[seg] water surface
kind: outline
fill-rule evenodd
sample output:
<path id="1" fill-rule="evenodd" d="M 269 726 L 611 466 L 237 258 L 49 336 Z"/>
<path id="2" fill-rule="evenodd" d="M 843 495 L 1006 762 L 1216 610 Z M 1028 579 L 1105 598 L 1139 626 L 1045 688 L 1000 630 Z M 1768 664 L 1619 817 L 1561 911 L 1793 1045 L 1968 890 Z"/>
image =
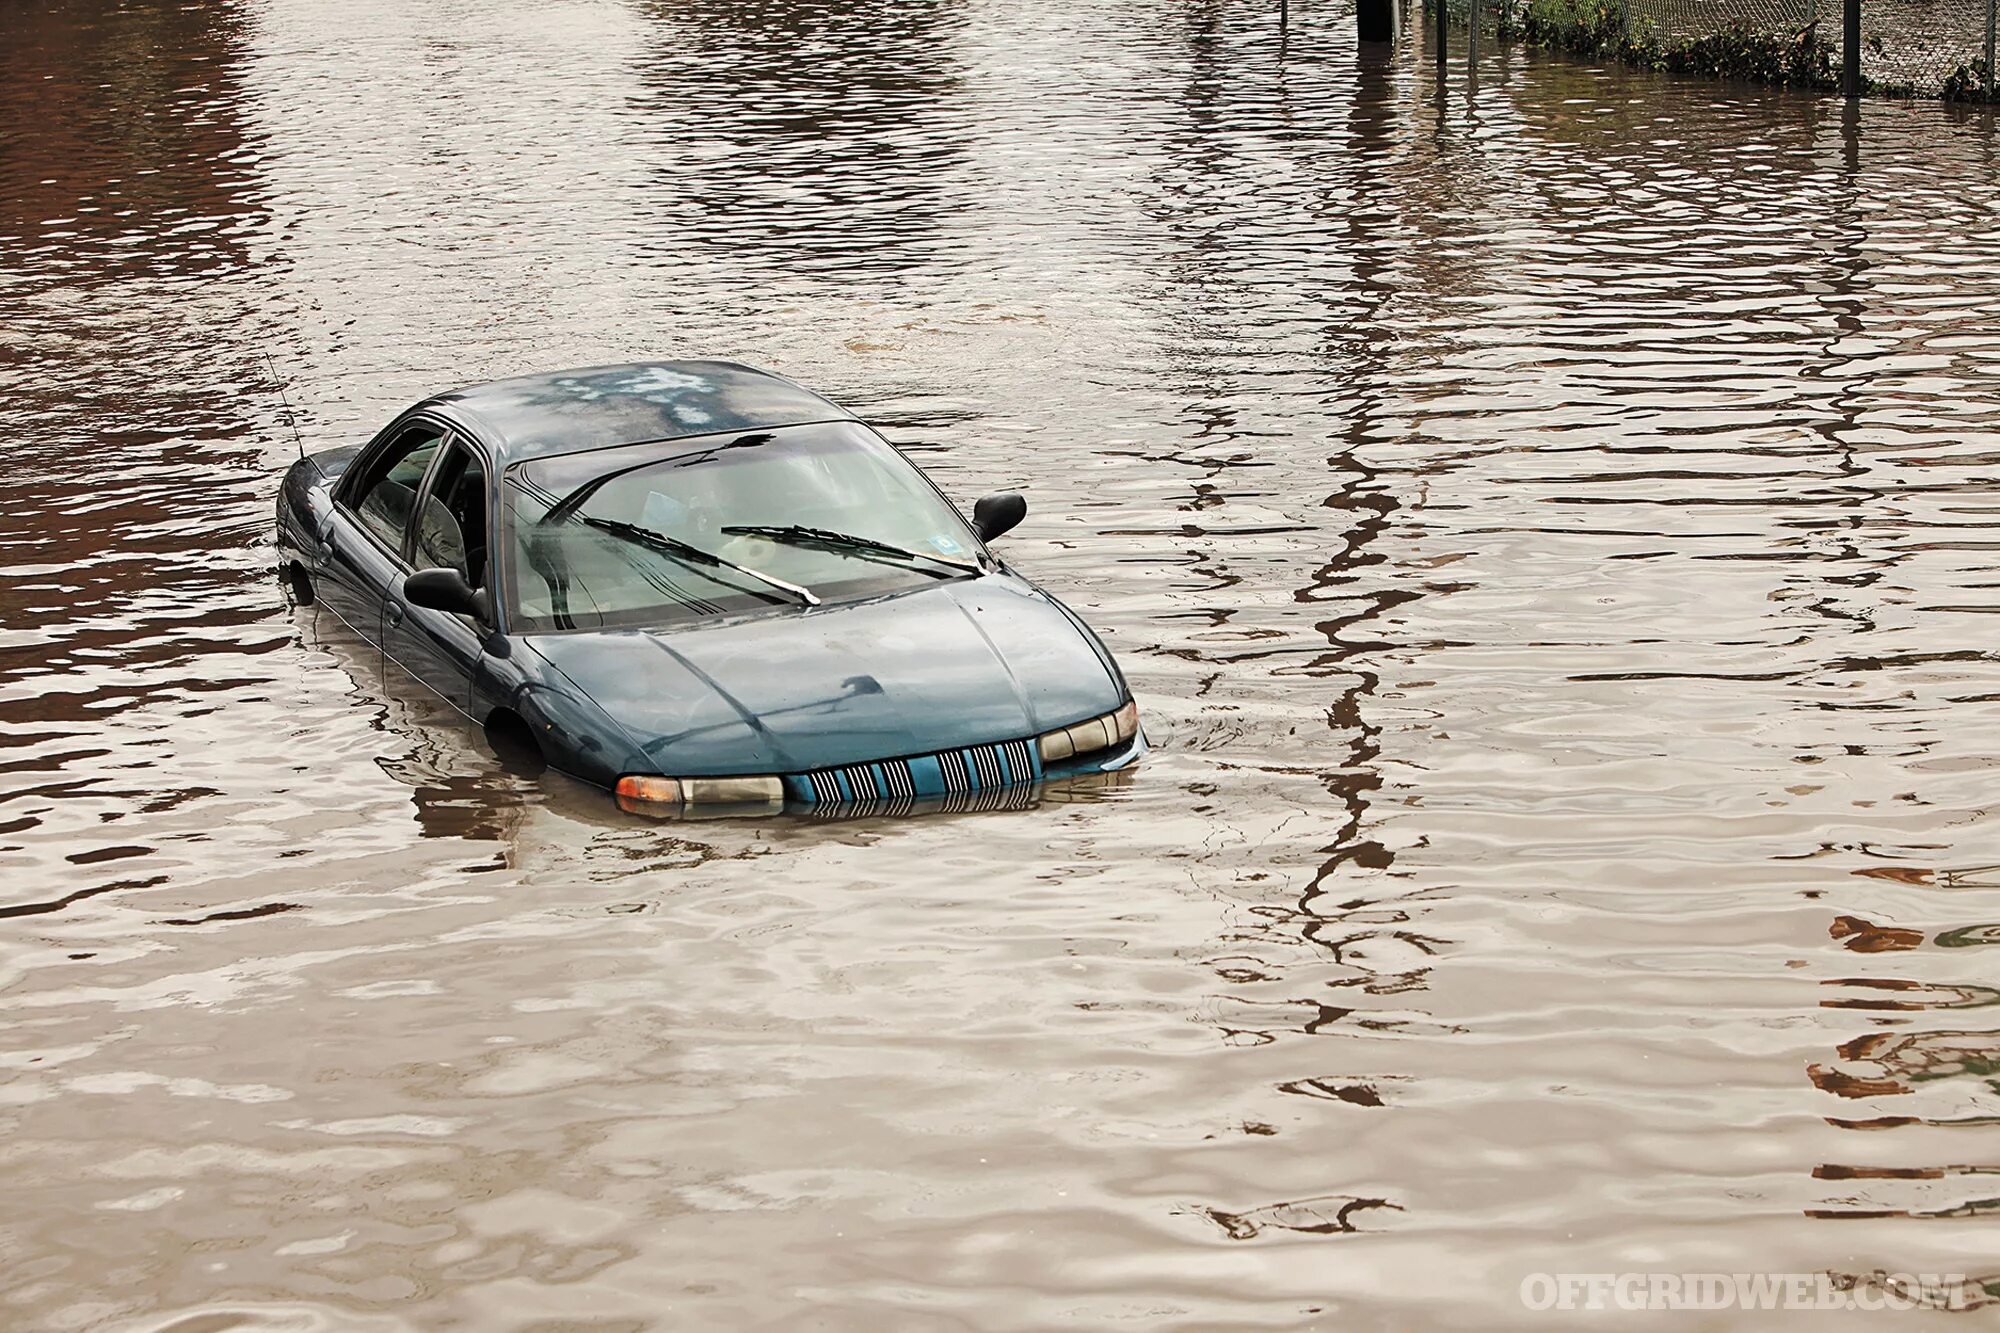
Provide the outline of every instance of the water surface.
<path id="1" fill-rule="evenodd" d="M 21 6 L 0 42 L 0 690 L 0 1326 L 30 1328 L 481 1329 L 1534 1326 L 1516 1293 L 1534 1271 L 1916 1271 L 1994 1279 L 1996 986 L 1979 949 L 2000 939 L 1994 475 L 2000 466 L 2000 234 L 1992 122 L 1931 105 L 1841 104 L 1506 55 L 1439 81 L 1422 51 L 1362 55 L 1340 9 L 1232 4 L 518 2 L 152 5 Z M 644 825 L 577 787 L 510 776 L 325 616 L 286 611 L 265 544 L 293 406 L 305 449 L 351 443 L 435 388 L 531 369 L 670 355 L 744 358 L 802 380 L 876 421 L 960 500 L 1018 486 L 1033 508 L 1006 553 L 1101 630 L 1131 675 L 1156 752 L 1128 785 L 1020 812 L 893 821 Z"/>

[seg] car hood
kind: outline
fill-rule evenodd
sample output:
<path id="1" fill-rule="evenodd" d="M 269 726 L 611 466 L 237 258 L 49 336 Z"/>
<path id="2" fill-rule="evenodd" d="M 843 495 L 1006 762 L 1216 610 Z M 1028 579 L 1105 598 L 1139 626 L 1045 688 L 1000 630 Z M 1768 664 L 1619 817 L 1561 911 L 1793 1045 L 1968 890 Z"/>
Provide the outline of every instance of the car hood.
<path id="1" fill-rule="evenodd" d="M 1101 644 L 1053 599 L 1012 575 L 994 574 L 864 601 L 653 630 L 603 631 L 529 636 L 523 643 L 593 701 L 630 736 L 635 752 L 625 769 L 679 776 L 797 772 L 1025 737 L 1114 710 L 1125 692 Z"/>

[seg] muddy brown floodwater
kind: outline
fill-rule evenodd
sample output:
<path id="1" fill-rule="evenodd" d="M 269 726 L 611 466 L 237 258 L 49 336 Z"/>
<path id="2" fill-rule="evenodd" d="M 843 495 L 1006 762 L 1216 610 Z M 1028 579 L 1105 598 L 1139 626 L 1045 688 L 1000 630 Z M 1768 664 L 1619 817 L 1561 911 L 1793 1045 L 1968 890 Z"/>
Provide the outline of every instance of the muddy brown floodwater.
<path id="1" fill-rule="evenodd" d="M 1540 1325 L 1518 1294 L 1534 1272 L 1963 1273 L 1959 1306 L 2000 1288 L 2000 970 L 1983 948 L 2000 942 L 2000 187 L 1992 120 L 1926 105 L 1839 102 L 1619 73 L 1511 51 L 1439 85 L 1421 50 L 1363 58 L 1339 9 L 1240 3 L 794 2 L 29 3 L 0 29 L 0 1327 L 25 1329 L 1256 1328 Z M 819 387 L 879 423 L 960 499 L 1019 485 L 1034 507 L 1007 554 L 1102 630 L 1131 675 L 1156 751 L 1128 785 L 1018 812 L 856 822 L 638 823 L 586 791 L 502 772 L 469 734 L 420 709 L 325 617 L 283 607 L 267 544 L 291 398 L 309 449 L 356 441 L 425 391 L 527 369 L 680 354 L 747 358 Z"/>

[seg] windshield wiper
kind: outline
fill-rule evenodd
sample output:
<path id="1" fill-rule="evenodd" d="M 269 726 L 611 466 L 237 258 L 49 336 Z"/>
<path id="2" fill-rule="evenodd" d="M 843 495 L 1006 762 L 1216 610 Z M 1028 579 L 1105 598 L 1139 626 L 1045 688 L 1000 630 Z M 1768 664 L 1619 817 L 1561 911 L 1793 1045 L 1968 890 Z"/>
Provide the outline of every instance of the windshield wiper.
<path id="1" fill-rule="evenodd" d="M 757 571 L 680 540 L 629 522 L 578 515 L 577 519 L 587 525 L 640 544 L 690 564 L 727 569 L 787 594 L 801 605 L 818 606 L 821 600 L 808 589 Z"/>
<path id="2" fill-rule="evenodd" d="M 958 571 L 976 573 L 981 572 L 978 565 L 937 554 L 901 547 L 869 538 L 825 529 L 795 525 L 747 526 L 731 526 L 720 528 L 723 534 L 759 536 L 786 543 L 854 553 L 866 557 L 889 558 L 897 564 L 913 560 L 926 560 Z"/>
<path id="3" fill-rule="evenodd" d="M 593 477 L 557 500 L 538 521 L 542 526 L 568 520 L 599 490 L 613 480 L 670 461 L 676 467 L 705 460 L 721 450 L 758 446 L 777 438 L 768 432 L 741 435 L 725 443 L 711 446 L 685 458 L 662 459 L 656 456 Z"/>

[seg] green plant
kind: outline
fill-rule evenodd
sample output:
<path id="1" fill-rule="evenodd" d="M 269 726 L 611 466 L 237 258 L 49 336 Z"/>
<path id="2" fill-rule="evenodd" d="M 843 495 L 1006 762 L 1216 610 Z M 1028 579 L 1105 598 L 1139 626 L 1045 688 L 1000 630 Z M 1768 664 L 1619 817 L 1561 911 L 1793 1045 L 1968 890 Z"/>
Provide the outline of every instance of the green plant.
<path id="1" fill-rule="evenodd" d="M 1754 30 L 1741 21 L 1733 21 L 1718 33 L 1668 46 L 1662 53 L 1660 68 L 1676 73 L 1690 73 L 1784 85 L 1812 87 L 1833 87 L 1839 82 L 1833 64 L 1833 44 L 1819 37 L 1814 24 L 1792 37 Z"/>
<path id="2" fill-rule="evenodd" d="M 1594 53 L 1619 42 L 1625 29 L 1624 0 L 1531 0 L 1522 13 L 1520 27 L 1526 39 L 1537 44 L 1580 53 Z"/>
<path id="3" fill-rule="evenodd" d="M 1624 0 L 1529 0 L 1516 23 L 1503 27 L 1502 36 L 1518 36 L 1537 45 L 1586 55 L 1607 55 L 1629 64 L 1652 67 L 1659 56 L 1659 44 L 1648 25 L 1632 26 L 1628 21 Z"/>
<path id="4" fill-rule="evenodd" d="M 1982 58 L 1975 58 L 1957 66 L 1945 79 L 1940 94 L 1943 99 L 1949 101 L 1984 102 L 1992 99 L 1987 91 L 1988 77 L 1988 63 Z"/>
<path id="5" fill-rule="evenodd" d="M 1797 86 L 1830 88 L 1838 85 L 1833 43 L 1819 36 L 1816 23 L 1791 36 L 1757 30 L 1738 20 L 1718 32 L 1701 38 L 1662 41 L 1648 24 L 1635 27 L 1628 22 L 1624 0 L 1530 0 L 1515 23 L 1503 23 L 1502 36 L 1517 35 L 1534 44 L 1579 54 L 1610 57 L 1643 68 Z"/>

